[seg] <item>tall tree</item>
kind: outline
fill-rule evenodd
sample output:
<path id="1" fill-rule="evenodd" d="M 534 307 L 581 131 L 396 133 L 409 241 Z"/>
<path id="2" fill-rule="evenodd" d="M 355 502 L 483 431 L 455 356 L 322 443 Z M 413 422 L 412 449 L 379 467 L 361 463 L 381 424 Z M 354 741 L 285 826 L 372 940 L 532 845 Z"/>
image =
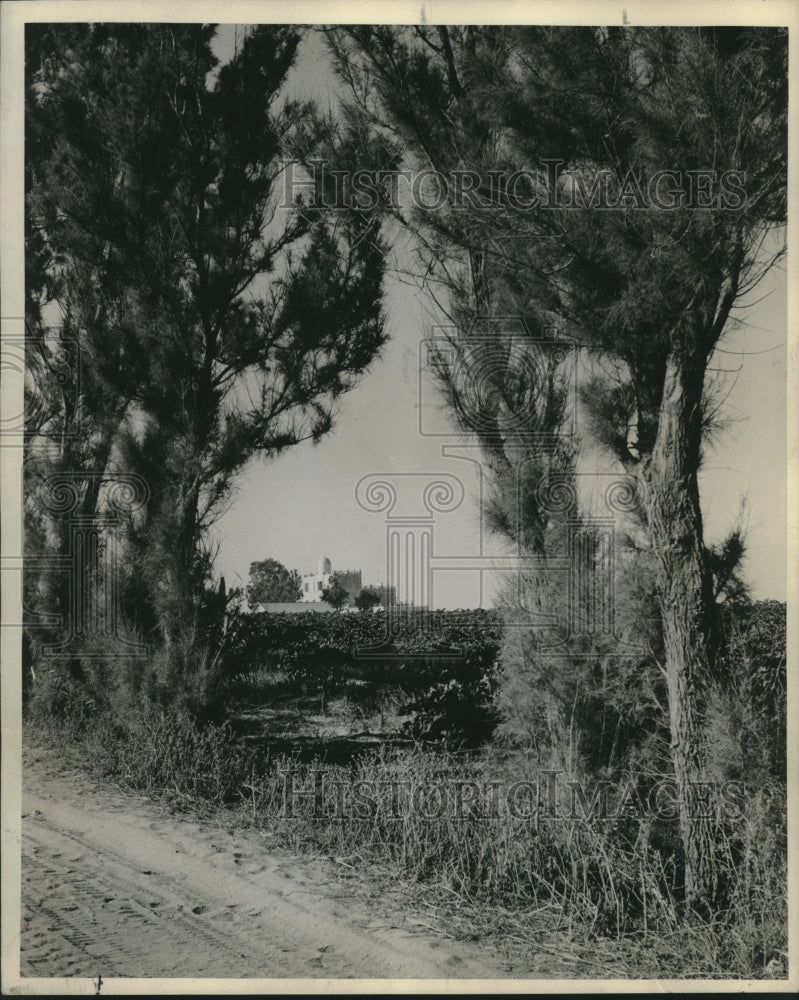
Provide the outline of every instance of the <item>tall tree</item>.
<path id="1" fill-rule="evenodd" d="M 93 379 L 104 379 L 104 446 L 93 455 L 69 457 L 70 468 L 110 475 L 119 470 L 135 471 L 151 485 L 147 516 L 128 528 L 162 638 L 180 661 L 193 656 L 212 558 L 206 532 L 229 498 L 236 475 L 254 455 L 272 457 L 299 441 L 320 439 L 333 425 L 338 397 L 355 385 L 385 342 L 380 302 L 383 262 L 379 220 L 356 211 L 324 212 L 283 205 L 282 163 L 297 141 L 304 150 L 317 143 L 331 158 L 353 156 L 353 135 L 318 117 L 310 105 L 286 99 L 282 90 L 302 37 L 291 26 L 259 26 L 248 31 L 230 62 L 220 67 L 212 49 L 214 25 L 93 24 L 43 27 L 31 41 L 31 151 L 28 236 L 64 316 L 69 318 Z"/>
<path id="2" fill-rule="evenodd" d="M 251 608 L 267 602 L 292 602 L 299 601 L 302 595 L 301 577 L 296 570 L 289 570 L 275 559 L 268 559 L 251 563 L 249 573 L 249 582 L 246 589 L 247 600 Z"/>
<path id="3" fill-rule="evenodd" d="M 464 207 L 464 183 L 449 183 L 445 198 L 403 219 L 418 231 L 427 274 L 437 276 L 456 306 L 489 315 L 513 309 L 541 326 L 551 323 L 585 347 L 605 368 L 583 392 L 601 441 L 637 483 L 637 516 L 654 557 L 668 696 L 672 763 L 682 793 L 680 823 L 686 863 L 686 896 L 690 903 L 708 904 L 716 893 L 712 829 L 690 802 L 690 788 L 702 778 L 703 693 L 716 654 L 713 562 L 703 536 L 698 474 L 710 412 L 706 378 L 709 359 L 730 322 L 732 310 L 785 250 L 778 231 L 786 218 L 787 33 L 781 29 L 714 29 L 488 28 L 439 26 L 402 29 L 363 27 L 333 29 L 329 34 L 339 68 L 364 119 L 408 148 L 408 166 L 465 175 L 472 195 Z"/>

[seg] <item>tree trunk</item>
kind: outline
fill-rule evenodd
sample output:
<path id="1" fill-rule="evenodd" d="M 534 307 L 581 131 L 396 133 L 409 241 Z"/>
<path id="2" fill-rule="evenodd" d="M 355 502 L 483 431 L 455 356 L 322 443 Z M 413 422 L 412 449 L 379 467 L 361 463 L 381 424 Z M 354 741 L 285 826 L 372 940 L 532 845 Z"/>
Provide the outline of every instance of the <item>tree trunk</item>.
<path id="1" fill-rule="evenodd" d="M 697 793 L 696 783 L 702 781 L 703 694 L 712 656 L 712 578 L 704 544 L 697 477 L 700 454 L 702 414 L 701 405 L 705 366 L 700 346 L 681 346 L 673 349 L 666 366 L 657 437 L 645 474 L 645 500 L 652 543 L 656 552 L 664 638 L 673 767 L 680 796 L 680 831 L 685 854 L 685 889 L 688 906 L 704 907 L 711 904 L 716 891 L 713 822 L 693 800 Z"/>
<path id="2" fill-rule="evenodd" d="M 174 542 L 175 578 L 173 585 L 173 592 L 176 597 L 177 621 L 172 623 L 174 634 L 169 637 L 170 642 L 179 637 L 185 642 L 191 637 L 192 643 L 195 637 L 196 610 L 199 599 L 196 561 L 197 553 L 197 522 L 199 502 L 199 487 L 195 479 L 192 483 L 181 484 L 175 510 L 175 533 Z"/>

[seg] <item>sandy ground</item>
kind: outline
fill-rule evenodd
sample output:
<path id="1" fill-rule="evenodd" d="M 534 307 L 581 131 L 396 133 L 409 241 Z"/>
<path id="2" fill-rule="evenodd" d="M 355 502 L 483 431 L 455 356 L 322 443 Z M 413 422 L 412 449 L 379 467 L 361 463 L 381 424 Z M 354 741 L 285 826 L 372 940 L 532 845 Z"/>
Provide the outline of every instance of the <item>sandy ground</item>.
<path id="1" fill-rule="evenodd" d="M 142 797 L 117 794 L 62 763 L 50 749 L 25 748 L 23 774 L 21 974 L 36 977 L 251 977 L 492 979 L 513 976 L 504 959 L 478 943 L 453 941 L 425 928 L 420 915 L 378 905 L 358 879 L 335 879 L 327 864 L 271 852 L 258 831 L 238 831 L 179 816 Z"/>

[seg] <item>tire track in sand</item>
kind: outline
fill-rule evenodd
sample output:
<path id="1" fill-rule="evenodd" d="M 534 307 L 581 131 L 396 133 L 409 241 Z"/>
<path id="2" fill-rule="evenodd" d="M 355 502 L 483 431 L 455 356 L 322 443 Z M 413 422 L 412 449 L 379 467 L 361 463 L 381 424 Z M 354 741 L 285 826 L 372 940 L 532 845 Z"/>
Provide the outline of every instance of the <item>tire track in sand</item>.
<path id="1" fill-rule="evenodd" d="M 194 820 L 163 815 L 149 802 L 92 788 L 82 776 L 42 773 L 41 758 L 32 774 L 26 770 L 23 800 L 21 969 L 23 976 L 182 977 L 425 978 L 506 978 L 509 974 L 500 958 L 477 945 L 448 940 L 402 926 L 402 918 L 381 915 L 354 889 L 331 878 L 323 864 L 269 852 L 258 832 L 227 830 Z"/>

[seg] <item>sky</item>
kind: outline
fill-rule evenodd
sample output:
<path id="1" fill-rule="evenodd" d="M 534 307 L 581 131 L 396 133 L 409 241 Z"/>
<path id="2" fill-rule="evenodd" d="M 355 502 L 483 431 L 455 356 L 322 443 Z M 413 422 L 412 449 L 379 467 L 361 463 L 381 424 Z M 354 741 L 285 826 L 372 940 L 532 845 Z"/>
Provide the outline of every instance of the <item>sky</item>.
<path id="1" fill-rule="evenodd" d="M 437 320 L 425 294 L 390 275 L 385 283 L 389 344 L 356 389 L 341 399 L 335 430 L 316 445 L 304 443 L 270 461 L 255 459 L 240 478 L 232 504 L 214 529 L 219 546 L 217 566 L 230 587 L 246 583 L 250 562 L 270 557 L 301 573 L 314 572 L 321 556 L 330 557 L 334 569 L 361 569 L 364 585 L 386 582 L 386 525 L 383 515 L 362 509 L 355 498 L 358 481 L 369 474 L 446 473 L 461 480 L 466 498 L 456 511 L 435 515 L 433 554 L 466 556 L 507 552 L 501 541 L 481 534 L 478 497 L 479 475 L 474 464 L 441 455 L 446 438 L 422 435 L 420 429 L 454 430 L 429 378 L 420 378 L 420 345 Z M 720 414 L 729 424 L 714 447 L 707 449 L 700 479 L 707 542 L 719 541 L 736 523 L 745 499 L 744 524 L 748 531 L 744 573 L 756 598 L 786 599 L 786 386 L 787 294 L 785 270 L 775 267 L 739 308 L 711 364 L 724 400 Z M 490 606 L 501 576 L 465 570 L 435 573 L 433 605 L 447 607 Z M 310 36 L 287 83 L 294 93 L 326 104 L 335 85 L 320 36 Z M 217 52 L 223 60 L 231 52 L 235 28 L 222 26 Z M 403 476 L 396 482 L 419 483 L 422 479 Z"/>
<path id="2" fill-rule="evenodd" d="M 384 582 L 386 574 L 385 523 L 381 514 L 364 511 L 356 500 L 355 487 L 364 476 L 376 473 L 446 473 L 460 477 L 467 499 L 456 511 L 435 517 L 435 554 L 468 556 L 480 551 L 480 532 L 477 495 L 480 480 L 468 463 L 441 455 L 444 438 L 420 435 L 420 411 L 435 431 L 450 424 L 446 411 L 439 405 L 430 378 L 423 378 L 420 392 L 420 344 L 433 323 L 424 294 L 389 277 L 386 301 L 390 339 L 384 352 L 356 389 L 342 398 L 335 430 L 316 445 L 304 442 L 271 461 L 253 460 L 239 481 L 232 505 L 216 526 L 220 545 L 218 567 L 230 587 L 246 581 L 250 561 L 271 557 L 302 573 L 314 571 L 321 555 L 329 556 L 335 569 L 362 569 L 364 584 Z M 742 498 L 747 499 L 747 553 L 744 570 L 755 597 L 785 599 L 787 527 L 786 512 L 786 446 L 785 273 L 774 271 L 765 282 L 774 289 L 763 302 L 741 313 L 747 324 L 728 335 L 711 364 L 731 374 L 718 373 L 727 394 L 722 413 L 731 421 L 717 445 L 708 451 L 700 477 L 707 541 L 719 541 L 737 520 Z M 481 602 L 479 574 L 472 570 L 435 576 L 436 604 L 453 607 L 478 606 Z M 485 554 L 507 551 L 497 539 L 483 538 Z M 481 599 L 489 607 L 494 577 L 486 575 Z"/>

